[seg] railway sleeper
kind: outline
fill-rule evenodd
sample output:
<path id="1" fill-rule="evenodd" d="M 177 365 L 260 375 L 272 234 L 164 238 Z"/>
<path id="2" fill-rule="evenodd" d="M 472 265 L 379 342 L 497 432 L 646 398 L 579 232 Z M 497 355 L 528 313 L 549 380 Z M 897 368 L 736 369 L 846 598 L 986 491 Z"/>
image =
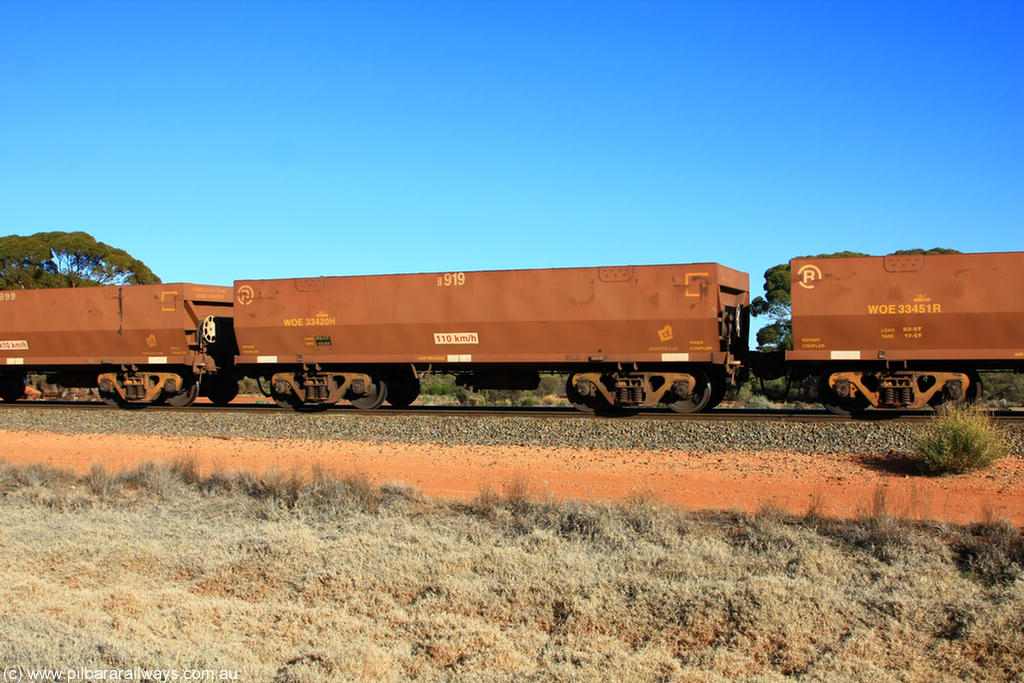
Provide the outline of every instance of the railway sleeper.
<path id="1" fill-rule="evenodd" d="M 275 373 L 271 378 L 271 393 L 276 401 L 296 405 L 304 404 L 325 405 L 335 404 L 344 399 L 352 400 L 366 397 L 374 392 L 374 381 L 368 374 L 355 372 L 339 372 L 307 371 L 305 372 L 287 372 Z"/>
<path id="2" fill-rule="evenodd" d="M 689 398 L 699 387 L 700 383 L 694 375 L 686 373 L 670 372 L 645 372 L 609 373 L 590 372 L 573 374 L 570 379 L 570 384 L 576 395 L 587 401 L 599 400 L 612 407 L 633 408 L 652 407 L 664 401 Z"/>
<path id="3" fill-rule="evenodd" d="M 129 405 L 144 405 L 152 403 L 162 396 L 174 396 L 186 389 L 186 383 L 182 375 L 175 373 L 132 369 L 98 374 L 97 384 L 101 397 Z"/>
<path id="4" fill-rule="evenodd" d="M 979 393 L 970 375 L 960 372 L 909 371 L 893 372 L 874 372 L 845 371 L 831 373 L 827 379 L 828 388 L 843 403 L 869 405 L 879 409 L 922 409 L 943 403 L 970 400 Z"/>

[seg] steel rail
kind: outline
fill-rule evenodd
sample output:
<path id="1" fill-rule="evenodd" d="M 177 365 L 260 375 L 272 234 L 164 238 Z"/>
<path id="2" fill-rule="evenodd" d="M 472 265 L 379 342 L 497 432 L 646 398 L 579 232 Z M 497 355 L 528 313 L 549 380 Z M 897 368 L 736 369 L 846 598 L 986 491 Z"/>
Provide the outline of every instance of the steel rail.
<path id="1" fill-rule="evenodd" d="M 370 418 L 392 416 L 450 417 L 455 416 L 478 417 L 524 417 L 554 419 L 622 420 L 653 420 L 723 422 L 733 421 L 836 422 L 886 422 L 896 420 L 903 422 L 919 422 L 928 420 L 935 414 L 930 411 L 891 412 L 887 411 L 869 411 L 853 416 L 837 415 L 824 410 L 806 409 L 757 409 L 719 408 L 703 413 L 682 414 L 666 409 L 647 409 L 640 411 L 624 411 L 618 414 L 597 416 L 580 412 L 570 407 L 533 406 L 528 407 L 465 406 L 457 405 L 435 406 L 413 406 L 399 409 L 386 406 L 372 411 L 361 411 L 345 404 L 321 409 L 311 409 L 308 414 L 325 416 L 340 415 Z M 191 412 L 294 413 L 292 408 L 282 408 L 270 403 L 235 403 L 221 407 L 206 403 L 197 403 L 187 407 L 147 406 L 144 411 L 174 413 Z M 0 404 L 0 410 L 39 409 L 121 410 L 121 408 L 101 402 L 41 401 L 36 400 Z M 992 411 L 992 416 L 997 423 L 1024 421 L 1024 409 Z"/>

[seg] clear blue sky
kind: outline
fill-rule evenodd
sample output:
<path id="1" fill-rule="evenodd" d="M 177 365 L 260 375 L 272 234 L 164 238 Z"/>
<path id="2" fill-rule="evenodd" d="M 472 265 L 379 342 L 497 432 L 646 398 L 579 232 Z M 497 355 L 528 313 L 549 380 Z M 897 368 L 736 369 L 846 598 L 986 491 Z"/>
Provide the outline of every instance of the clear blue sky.
<path id="1" fill-rule="evenodd" d="M 902 248 L 942 246 L 968 251 L 1024 250 L 1024 1 L 640 2 L 475 1 L 455 2 L 141 2 L 0 0 L 0 234 L 81 229 L 144 260 L 163 280 L 229 283 L 236 278 L 716 261 L 750 272 L 758 294 L 764 269 L 798 255 L 845 250 L 885 253 Z"/>

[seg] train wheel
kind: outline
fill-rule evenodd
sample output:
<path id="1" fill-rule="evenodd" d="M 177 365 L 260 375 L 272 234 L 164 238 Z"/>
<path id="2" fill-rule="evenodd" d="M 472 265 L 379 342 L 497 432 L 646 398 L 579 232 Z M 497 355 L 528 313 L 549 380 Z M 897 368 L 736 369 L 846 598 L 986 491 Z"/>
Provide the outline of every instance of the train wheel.
<path id="1" fill-rule="evenodd" d="M 285 394 L 281 394 L 275 391 L 272 391 L 271 398 L 278 407 L 296 409 L 302 404 L 292 392 Z"/>
<path id="2" fill-rule="evenodd" d="M 115 393 L 114 396 L 114 403 L 120 408 L 126 410 L 141 410 L 151 405 L 151 402 L 130 401 L 121 397 L 120 395 Z"/>
<path id="3" fill-rule="evenodd" d="M 970 380 L 970 386 L 966 393 L 966 399 L 967 403 L 972 404 L 980 400 L 983 395 L 983 384 L 979 374 L 973 370 L 967 373 Z"/>
<path id="4" fill-rule="evenodd" d="M 711 394 L 708 403 L 703 410 L 706 412 L 711 410 L 718 406 L 724 398 L 727 388 L 725 378 L 716 376 L 711 378 Z"/>
<path id="5" fill-rule="evenodd" d="M 214 376 L 209 380 L 204 389 L 204 393 L 214 405 L 223 407 L 227 405 L 238 395 L 239 383 L 233 376 L 219 377 L 221 376 Z"/>
<path id="6" fill-rule="evenodd" d="M 382 378 L 374 376 L 372 385 L 370 391 L 367 395 L 354 399 L 350 399 L 350 403 L 356 408 L 360 410 L 374 410 L 380 407 L 388 397 L 388 385 Z"/>
<path id="7" fill-rule="evenodd" d="M 199 392 L 199 386 L 194 381 L 183 390 L 175 394 L 166 397 L 162 400 L 165 404 L 174 407 L 185 407 L 190 405 L 197 399 Z"/>
<path id="8" fill-rule="evenodd" d="M 586 413 L 595 413 L 595 408 L 591 405 L 589 397 L 584 397 L 579 394 L 572 382 L 571 376 L 567 382 L 566 391 L 567 398 L 572 406 L 578 411 Z"/>
<path id="9" fill-rule="evenodd" d="M 943 392 L 939 392 L 932 398 L 932 407 L 935 411 L 939 412 L 946 409 L 973 404 L 979 400 L 983 394 L 983 384 L 979 374 L 975 371 L 961 371 L 968 376 L 969 381 L 969 385 L 963 397 L 958 400 L 950 400 L 946 399 Z"/>
<path id="10" fill-rule="evenodd" d="M 25 376 L 20 374 L 10 374 L 0 375 L 0 399 L 6 402 L 13 402 L 24 396 L 25 390 Z"/>
<path id="11" fill-rule="evenodd" d="M 567 380 L 566 387 L 566 392 L 567 398 L 572 406 L 577 410 L 584 413 L 592 414 L 596 413 L 601 414 L 608 414 L 613 412 L 613 407 L 601 393 L 595 390 L 593 395 L 585 396 L 578 391 L 573 381 L 574 376 L 570 375 Z"/>
<path id="12" fill-rule="evenodd" d="M 418 377 L 410 374 L 399 377 L 389 377 L 386 383 L 387 387 L 386 402 L 394 408 L 403 408 L 407 407 L 416 400 L 420 393 L 420 382 Z"/>
<path id="13" fill-rule="evenodd" d="M 291 409 L 297 412 L 308 413 L 321 412 L 328 408 L 328 404 L 318 403 L 306 403 L 301 400 L 293 393 L 281 394 L 272 391 L 271 398 L 278 407 L 287 409 Z"/>
<path id="14" fill-rule="evenodd" d="M 829 383 L 830 372 L 826 372 L 820 379 L 818 391 L 820 401 L 826 410 L 837 415 L 850 415 L 862 412 L 871 404 L 866 397 L 859 395 L 849 398 L 843 398 L 836 395 Z"/>
<path id="15" fill-rule="evenodd" d="M 668 393 L 663 401 L 671 410 L 680 413 L 695 413 L 710 409 L 714 392 L 714 388 L 706 373 L 700 370 L 695 370 L 690 373 L 694 376 L 698 383 L 690 395 L 685 398 L 680 398 Z M 724 395 L 724 385 L 721 393 Z"/>

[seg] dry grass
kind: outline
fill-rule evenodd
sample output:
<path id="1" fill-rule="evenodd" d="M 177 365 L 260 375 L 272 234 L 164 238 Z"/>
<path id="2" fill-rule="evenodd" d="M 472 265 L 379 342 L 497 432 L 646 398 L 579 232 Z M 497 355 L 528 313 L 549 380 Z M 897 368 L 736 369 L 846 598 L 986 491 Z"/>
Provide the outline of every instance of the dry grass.
<path id="1" fill-rule="evenodd" d="M 784 681 L 1019 681 L 1024 674 L 1024 550 L 1021 531 L 996 520 L 966 528 L 899 520 L 882 492 L 856 521 L 825 520 L 813 509 L 797 519 L 766 503 L 763 513 L 682 513 L 640 493 L 621 506 L 531 500 L 529 481 L 518 479 L 469 503 L 436 502 L 398 485 L 376 486 L 365 477 L 226 474 L 201 475 L 186 462 L 145 466 L 115 475 L 96 468 L 83 477 L 41 467 L 0 466 L 0 629 L 0 662 L 25 666 L 166 667 L 240 670 L 241 681 Z"/>

